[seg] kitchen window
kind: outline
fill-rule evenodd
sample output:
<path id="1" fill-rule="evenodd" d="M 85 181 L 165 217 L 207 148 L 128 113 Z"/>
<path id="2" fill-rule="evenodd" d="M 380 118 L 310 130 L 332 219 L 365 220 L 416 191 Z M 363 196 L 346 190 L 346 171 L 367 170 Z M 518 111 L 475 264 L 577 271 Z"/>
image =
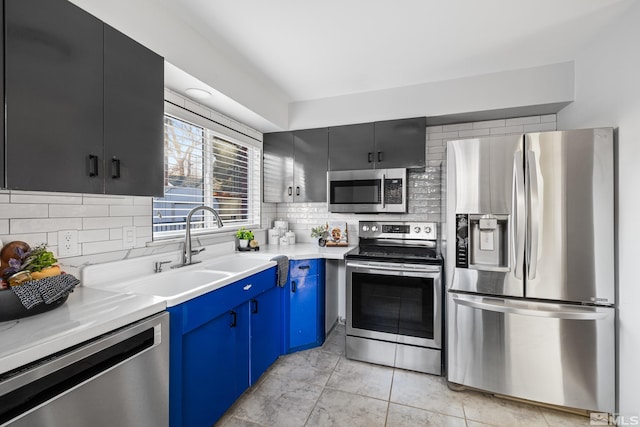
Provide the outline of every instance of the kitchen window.
<path id="1" fill-rule="evenodd" d="M 252 144 L 244 143 L 230 135 L 220 132 L 220 126 L 213 122 L 211 127 L 206 126 L 208 119 L 199 119 L 196 123 L 171 114 L 165 114 L 164 121 L 165 164 L 164 185 L 164 197 L 153 199 L 153 240 L 183 236 L 186 225 L 186 216 L 191 209 L 202 204 L 215 208 L 226 226 L 222 231 L 227 231 L 244 226 L 250 228 L 260 226 L 260 149 Z M 212 214 L 205 211 L 194 213 L 191 223 L 193 234 L 202 233 L 216 233 L 218 229 Z"/>

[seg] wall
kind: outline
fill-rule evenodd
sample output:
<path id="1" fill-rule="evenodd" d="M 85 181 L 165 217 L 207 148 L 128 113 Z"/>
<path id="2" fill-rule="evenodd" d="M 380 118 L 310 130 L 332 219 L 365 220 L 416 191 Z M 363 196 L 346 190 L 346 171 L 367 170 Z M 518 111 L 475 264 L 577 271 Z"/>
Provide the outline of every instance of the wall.
<path id="1" fill-rule="evenodd" d="M 640 38 L 640 3 L 632 2 L 626 14 L 613 26 L 602 33 L 598 39 L 590 41 L 576 57 L 576 101 L 558 114 L 558 124 L 561 129 L 607 126 L 617 127 L 617 229 L 617 252 L 619 325 L 619 389 L 620 411 L 622 415 L 640 415 L 640 365 L 637 360 L 640 353 L 640 277 L 637 268 L 639 258 L 640 224 L 637 217 L 640 210 L 640 194 L 638 188 L 640 181 L 640 86 L 637 81 L 640 68 L 640 52 L 637 42 Z"/>
<path id="2" fill-rule="evenodd" d="M 363 214 L 343 214 L 329 213 L 325 203 L 293 203 L 263 204 L 263 228 L 271 227 L 273 219 L 284 219 L 289 221 L 291 229 L 296 232 L 296 241 L 311 242 L 317 240 L 310 237 L 311 229 L 330 220 L 347 222 L 350 244 L 355 245 L 358 239 L 357 221 L 366 220 L 404 220 L 441 222 L 444 208 L 442 188 L 446 173 L 446 144 L 447 140 L 493 135 L 515 134 L 556 129 L 556 114 L 534 116 L 438 126 L 427 126 L 427 139 L 425 143 L 427 163 L 424 171 L 410 170 L 408 180 L 408 214 L 398 214 L 371 215 Z"/>
<path id="3" fill-rule="evenodd" d="M 289 125 L 291 129 L 300 129 L 422 116 L 432 117 L 456 114 L 470 114 L 476 112 L 475 116 L 463 121 L 474 121 L 508 117 L 516 117 L 554 113 L 567 103 L 573 101 L 574 91 L 574 65 L 572 61 L 535 67 L 500 72 L 396 88 L 308 101 L 290 103 L 289 114 Z M 488 116 L 486 111 L 494 111 L 496 115 Z M 482 116 L 477 112 L 486 112 Z M 531 112 L 533 106 L 538 108 Z"/>

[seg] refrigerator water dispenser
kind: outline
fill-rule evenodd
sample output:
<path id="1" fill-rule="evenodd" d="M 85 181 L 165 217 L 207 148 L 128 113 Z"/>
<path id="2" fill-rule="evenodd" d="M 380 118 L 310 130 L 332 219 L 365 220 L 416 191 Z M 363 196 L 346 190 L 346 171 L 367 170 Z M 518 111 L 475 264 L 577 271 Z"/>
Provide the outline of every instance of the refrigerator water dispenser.
<path id="1" fill-rule="evenodd" d="M 508 220 L 508 215 L 472 215 L 456 214 L 457 242 L 456 266 L 460 268 L 471 268 L 483 270 L 504 271 L 509 269 Z"/>

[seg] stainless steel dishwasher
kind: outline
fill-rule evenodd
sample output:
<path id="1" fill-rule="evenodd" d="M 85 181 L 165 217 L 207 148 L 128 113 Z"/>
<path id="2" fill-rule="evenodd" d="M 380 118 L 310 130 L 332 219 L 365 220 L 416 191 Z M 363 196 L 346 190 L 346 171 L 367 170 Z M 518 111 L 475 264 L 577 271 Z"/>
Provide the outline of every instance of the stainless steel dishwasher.
<path id="1" fill-rule="evenodd" d="M 104 335 L 0 376 L 0 426 L 35 427 L 168 426 L 169 313 L 162 313 Z"/>

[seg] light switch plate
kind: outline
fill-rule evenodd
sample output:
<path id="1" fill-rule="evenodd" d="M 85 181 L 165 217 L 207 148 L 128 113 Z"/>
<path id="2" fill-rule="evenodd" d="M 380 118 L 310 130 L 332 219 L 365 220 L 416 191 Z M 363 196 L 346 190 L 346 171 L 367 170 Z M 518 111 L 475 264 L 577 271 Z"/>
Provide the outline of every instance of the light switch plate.
<path id="1" fill-rule="evenodd" d="M 123 227 L 123 248 L 134 248 L 136 243 L 136 228 L 133 226 L 129 226 L 127 227 Z"/>
<path id="2" fill-rule="evenodd" d="M 78 230 L 62 230 L 58 232 L 58 257 L 66 257 L 78 255 L 80 254 L 79 248 L 78 237 Z"/>

